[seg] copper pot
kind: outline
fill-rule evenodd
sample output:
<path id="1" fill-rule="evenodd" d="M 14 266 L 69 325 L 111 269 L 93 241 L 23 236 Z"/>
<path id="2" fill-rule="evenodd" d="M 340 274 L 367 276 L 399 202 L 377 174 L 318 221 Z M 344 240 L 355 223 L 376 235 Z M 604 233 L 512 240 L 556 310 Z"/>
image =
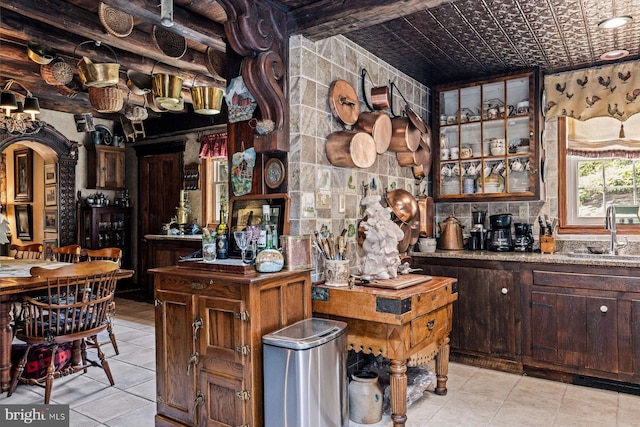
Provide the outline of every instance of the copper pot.
<path id="1" fill-rule="evenodd" d="M 374 164 L 377 156 L 375 144 L 373 137 L 369 134 L 364 132 L 348 131 L 337 131 L 330 134 L 327 138 L 325 148 L 328 160 L 332 165 L 342 167 L 349 167 L 368 168 Z"/>
<path id="2" fill-rule="evenodd" d="M 421 134 L 419 130 L 413 126 L 409 119 L 404 117 L 399 117 L 391 120 L 392 124 L 392 132 L 391 141 L 388 150 L 394 152 L 405 152 L 409 151 L 411 152 L 416 151 L 420 143 Z"/>
<path id="3" fill-rule="evenodd" d="M 384 86 L 382 87 L 375 87 L 371 88 L 371 96 L 373 109 L 378 110 L 382 110 L 389 109 L 390 105 L 390 92 L 388 86 Z"/>
<path id="4" fill-rule="evenodd" d="M 356 129 L 366 132 L 372 135 L 376 146 L 376 150 L 377 154 L 382 154 L 387 151 L 391 141 L 392 125 L 391 120 L 387 114 L 376 112 L 366 112 L 364 113 L 360 113 L 356 125 Z"/>
<path id="5" fill-rule="evenodd" d="M 388 205 L 399 220 L 404 223 L 410 223 L 417 219 L 418 219 L 419 210 L 417 201 L 411 193 L 402 189 L 397 189 L 387 192 L 385 195 L 385 199 Z"/>

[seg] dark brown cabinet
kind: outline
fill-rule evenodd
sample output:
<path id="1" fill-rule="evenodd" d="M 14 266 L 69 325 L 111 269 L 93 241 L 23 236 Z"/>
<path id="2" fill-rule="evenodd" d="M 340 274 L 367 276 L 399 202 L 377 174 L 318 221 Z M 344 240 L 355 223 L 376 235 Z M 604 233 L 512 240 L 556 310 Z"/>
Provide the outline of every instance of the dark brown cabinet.
<path id="1" fill-rule="evenodd" d="M 533 271 L 530 306 L 530 339 L 528 355 L 533 363 L 540 365 L 564 366 L 571 371 L 599 376 L 603 375 L 621 380 L 629 380 L 640 376 L 640 289 L 640 279 L 634 277 L 542 271 Z"/>
<path id="2" fill-rule="evenodd" d="M 181 257 L 186 256 L 202 248 L 202 242 L 201 238 L 193 239 L 181 238 L 177 237 L 173 238 L 169 238 L 166 236 L 159 236 L 147 235 L 142 239 L 141 250 L 141 257 L 139 260 L 140 269 L 139 282 L 141 289 L 146 289 L 150 297 L 153 295 L 154 283 L 153 275 L 149 274 L 148 270 L 152 268 L 172 266 L 177 265 Z"/>
<path id="3" fill-rule="evenodd" d="M 311 316 L 311 295 L 310 272 L 304 271 L 263 274 L 251 273 L 246 275 L 215 272 L 204 269 L 174 266 L 152 270 L 155 286 L 156 326 L 157 426 L 200 426 L 211 425 L 228 426 L 248 425 L 258 427 L 264 424 L 263 415 L 262 336 L 266 334 Z"/>
<path id="4" fill-rule="evenodd" d="M 94 207 L 86 206 L 81 208 L 80 213 L 80 244 L 83 248 L 92 249 L 99 249 L 109 247 L 116 247 L 121 249 L 123 253 L 122 264 L 123 268 L 130 268 L 131 263 L 130 244 L 130 208 L 122 207 Z"/>
<path id="5" fill-rule="evenodd" d="M 89 144 L 86 145 L 87 155 L 87 188 L 92 189 L 107 189 L 116 190 L 125 188 L 125 148 L 101 145 Z"/>

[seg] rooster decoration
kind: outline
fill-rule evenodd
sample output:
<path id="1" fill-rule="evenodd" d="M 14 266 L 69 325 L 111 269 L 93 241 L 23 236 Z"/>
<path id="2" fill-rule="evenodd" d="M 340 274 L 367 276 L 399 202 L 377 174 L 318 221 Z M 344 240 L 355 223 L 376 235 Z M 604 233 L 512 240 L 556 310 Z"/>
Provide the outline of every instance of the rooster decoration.
<path id="1" fill-rule="evenodd" d="M 606 88 L 608 88 L 611 82 L 611 77 L 609 76 L 606 80 L 601 76 L 599 76 L 598 79 L 599 84 Z"/>
<path id="2" fill-rule="evenodd" d="M 626 75 L 621 72 L 618 72 L 618 77 L 622 82 L 623 83 L 627 83 L 627 82 L 631 76 L 631 71 L 627 71 Z"/>
<path id="3" fill-rule="evenodd" d="M 616 102 L 612 108 L 611 104 L 608 104 L 608 114 L 615 118 L 617 116 L 621 117 L 625 114 L 624 111 L 620 111 L 618 108 L 618 104 Z"/>
<path id="4" fill-rule="evenodd" d="M 591 97 L 591 99 L 588 97 L 586 97 L 586 101 L 587 107 L 588 108 L 592 107 L 595 103 L 599 101 L 601 98 L 596 95 L 595 95 Z"/>
<path id="5" fill-rule="evenodd" d="M 567 84 L 565 81 L 564 85 L 559 84 L 561 83 L 556 83 L 555 89 L 560 93 L 562 94 L 566 88 Z"/>
<path id="6" fill-rule="evenodd" d="M 581 87 L 584 88 L 588 82 L 588 76 L 585 76 L 584 79 L 579 79 L 581 78 L 576 79 L 577 84 Z"/>
<path id="7" fill-rule="evenodd" d="M 626 93 L 626 98 L 628 102 L 627 101 L 628 104 L 631 103 L 635 102 L 636 98 L 640 95 L 640 89 L 634 89 L 632 93 Z"/>

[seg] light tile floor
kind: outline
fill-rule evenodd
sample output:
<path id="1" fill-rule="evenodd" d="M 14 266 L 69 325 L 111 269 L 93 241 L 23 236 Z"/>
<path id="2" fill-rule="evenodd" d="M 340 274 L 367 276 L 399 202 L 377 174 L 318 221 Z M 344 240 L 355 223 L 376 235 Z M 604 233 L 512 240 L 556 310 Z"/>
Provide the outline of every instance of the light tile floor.
<path id="1" fill-rule="evenodd" d="M 430 392 L 409 407 L 407 427 L 438 426 L 591 426 L 640 426 L 640 396 L 626 394 L 566 384 L 452 363 L 450 367 L 447 396 L 438 396 Z M 154 425 L 155 403 L 154 307 L 150 304 L 118 298 L 115 330 L 121 354 L 116 357 L 110 344 L 104 346 L 116 383 L 111 388 L 102 369 L 89 369 L 87 374 L 71 376 L 55 380 L 51 403 L 69 403 L 71 412 L 71 427 L 111 426 L 142 427 Z M 0 404 L 19 403 L 42 403 L 44 389 L 20 385 L 12 397 L 0 396 Z M 388 427 L 392 425 L 389 416 L 384 416 L 379 423 L 366 425 L 370 427 Z M 362 426 L 350 421 L 350 427 Z"/>

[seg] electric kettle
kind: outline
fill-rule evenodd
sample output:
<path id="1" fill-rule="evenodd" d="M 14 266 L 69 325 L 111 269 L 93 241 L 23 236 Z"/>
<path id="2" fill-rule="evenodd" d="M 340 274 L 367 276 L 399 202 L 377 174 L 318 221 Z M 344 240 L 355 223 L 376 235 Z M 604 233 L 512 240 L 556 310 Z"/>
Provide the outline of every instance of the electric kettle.
<path id="1" fill-rule="evenodd" d="M 438 248 L 445 250 L 464 250 L 464 245 L 462 229 L 463 227 L 460 221 L 452 215 L 448 215 L 450 216 L 443 222 L 439 224 L 440 230 L 440 236 L 438 240 Z"/>

